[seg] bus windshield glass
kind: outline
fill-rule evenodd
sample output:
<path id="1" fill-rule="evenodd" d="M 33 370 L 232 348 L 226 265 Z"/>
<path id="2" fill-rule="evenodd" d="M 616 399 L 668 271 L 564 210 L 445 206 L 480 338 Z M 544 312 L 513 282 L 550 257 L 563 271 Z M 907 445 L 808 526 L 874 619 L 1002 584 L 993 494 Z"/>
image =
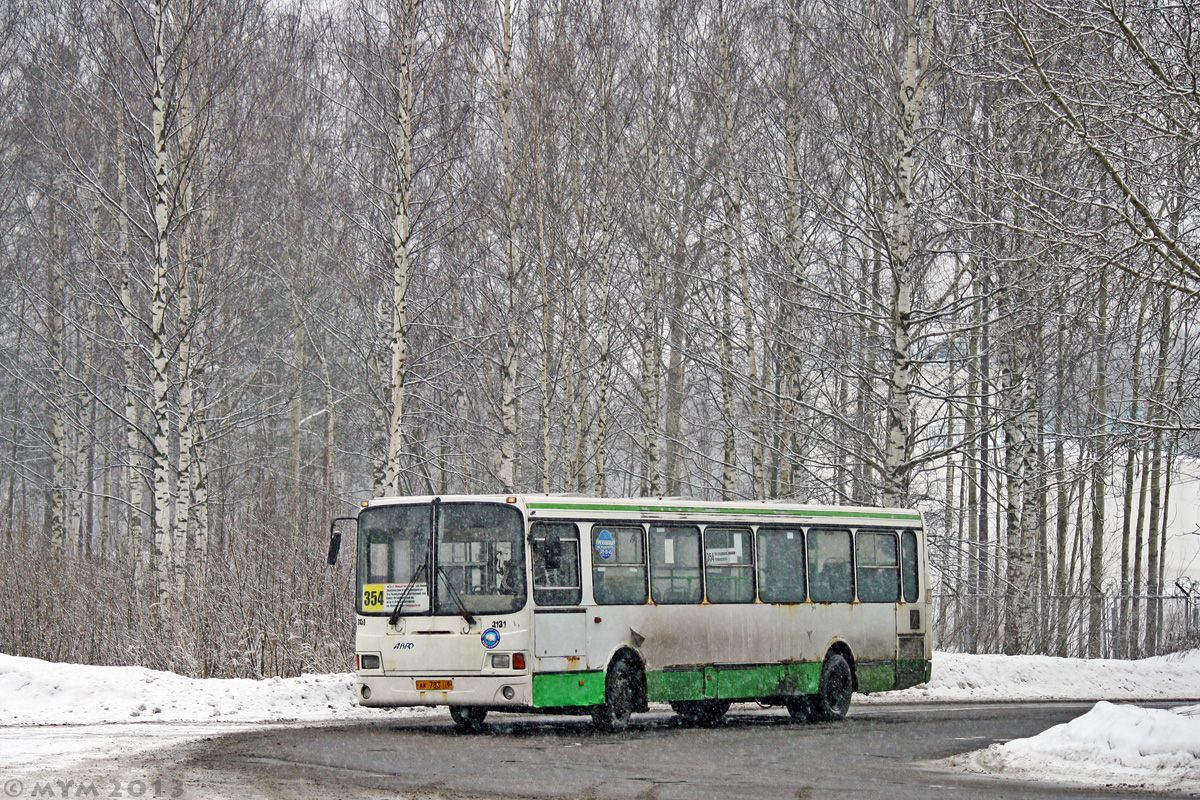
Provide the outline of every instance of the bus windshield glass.
<path id="1" fill-rule="evenodd" d="M 441 506 L 438 528 L 437 569 L 439 574 L 436 596 L 437 613 L 454 614 L 461 609 L 471 613 L 504 613 L 516 611 L 524 606 L 526 595 L 523 519 L 519 510 L 513 506 L 490 503 L 446 503 Z"/>
<path id="2" fill-rule="evenodd" d="M 523 518 L 517 507 L 492 503 L 443 503 L 438 506 L 436 568 L 428 562 L 432 510 L 429 504 L 382 505 L 365 509 L 360 515 L 358 572 L 360 613 L 391 614 L 400 603 L 402 615 L 420 614 L 507 613 L 524 607 L 526 595 Z M 436 580 L 430 576 L 430 569 L 436 570 Z M 431 606 L 431 588 L 436 586 Z"/>
<path id="3" fill-rule="evenodd" d="M 359 516 L 358 597 L 360 612 L 390 614 L 403 599 L 401 613 L 426 613 L 430 610 L 428 565 L 431 517 L 429 504 L 415 505 L 389 505 L 365 509 Z"/>

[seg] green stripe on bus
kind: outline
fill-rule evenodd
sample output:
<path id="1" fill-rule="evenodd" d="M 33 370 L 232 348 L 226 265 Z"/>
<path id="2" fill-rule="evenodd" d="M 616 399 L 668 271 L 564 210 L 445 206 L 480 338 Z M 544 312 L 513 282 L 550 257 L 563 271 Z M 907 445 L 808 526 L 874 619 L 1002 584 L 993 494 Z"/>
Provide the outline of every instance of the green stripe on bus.
<path id="1" fill-rule="evenodd" d="M 747 701 L 818 693 L 822 663 L 818 662 L 792 662 L 746 666 L 718 667 L 712 666 L 646 672 L 647 701 L 664 702 L 715 699 Z M 605 674 L 600 671 L 566 673 L 535 674 L 533 678 L 533 706 L 537 708 L 572 707 L 599 705 L 604 701 Z M 857 664 L 855 671 L 859 691 L 865 693 L 877 692 L 906 687 L 928 681 L 931 661 L 923 660 L 875 662 Z"/>
<path id="2" fill-rule="evenodd" d="M 867 664 L 858 664 L 855 669 L 858 691 L 864 693 L 886 691 L 895 688 L 896 672 L 895 662 L 879 662 Z"/>
<path id="3" fill-rule="evenodd" d="M 914 513 L 879 511 L 846 511 L 811 509 L 800 510 L 763 507 L 742 508 L 669 506 L 555 502 L 529 502 L 526 507 L 537 510 L 604 511 L 634 511 L 656 513 L 684 513 L 697 514 L 710 513 L 722 515 L 791 516 L 796 517 L 863 518 L 908 521 L 920 521 L 920 514 Z"/>
<path id="4" fill-rule="evenodd" d="M 537 674 L 533 675 L 533 707 L 538 708 L 546 708 L 599 705 L 605 701 L 605 673 L 600 671 L 584 672 Z"/>

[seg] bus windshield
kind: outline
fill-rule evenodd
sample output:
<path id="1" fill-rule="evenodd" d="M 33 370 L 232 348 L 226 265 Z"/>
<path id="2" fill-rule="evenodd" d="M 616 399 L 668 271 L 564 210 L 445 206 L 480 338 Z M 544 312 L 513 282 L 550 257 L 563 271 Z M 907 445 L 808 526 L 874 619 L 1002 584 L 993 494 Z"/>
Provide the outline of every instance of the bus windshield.
<path id="1" fill-rule="evenodd" d="M 522 516 L 518 508 L 494 503 L 440 503 L 437 522 L 436 581 L 430 577 L 430 534 L 433 521 L 429 504 L 384 505 L 366 509 L 359 516 L 358 601 L 361 614 L 391 614 L 398 604 L 402 614 L 504 613 L 518 610 L 525 605 L 526 590 Z M 430 586 L 436 586 L 431 607 Z"/>
<path id="2" fill-rule="evenodd" d="M 438 530 L 437 567 L 441 578 L 438 582 L 437 601 L 438 613 L 455 613 L 459 608 L 459 598 L 466 611 L 473 613 L 505 613 L 518 610 L 525 605 L 526 589 L 522 515 L 516 507 L 491 503 L 448 503 L 441 506 Z"/>

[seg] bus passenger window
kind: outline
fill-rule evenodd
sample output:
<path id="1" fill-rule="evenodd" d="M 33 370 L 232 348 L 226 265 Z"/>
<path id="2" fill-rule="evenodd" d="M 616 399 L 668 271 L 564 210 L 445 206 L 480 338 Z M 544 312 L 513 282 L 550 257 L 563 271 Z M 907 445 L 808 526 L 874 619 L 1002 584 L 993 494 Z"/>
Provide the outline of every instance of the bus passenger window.
<path id="1" fill-rule="evenodd" d="M 647 601 L 646 568 L 644 541 L 644 531 L 640 525 L 594 525 L 591 536 L 593 575 L 593 593 L 596 604 L 641 604 Z"/>
<path id="2" fill-rule="evenodd" d="M 663 604 L 679 604 L 700 603 L 703 597 L 700 563 L 700 533 L 698 528 L 689 526 L 652 526 L 650 530 L 651 552 L 651 587 L 653 601 Z"/>
<path id="3" fill-rule="evenodd" d="M 810 595 L 813 602 L 852 602 L 854 595 L 851 548 L 851 533 L 847 530 L 810 529 L 808 533 L 808 548 Z"/>
<path id="4" fill-rule="evenodd" d="M 804 602 L 807 596 L 804 539 L 802 533 L 798 528 L 773 528 L 759 527 L 758 535 L 759 597 L 765 603 L 793 603 Z"/>
<path id="5" fill-rule="evenodd" d="M 539 605 L 578 605 L 581 601 L 581 592 L 579 560 L 579 535 L 576 526 L 570 523 L 537 523 L 531 529 L 534 585 L 534 601 Z"/>
<path id="6" fill-rule="evenodd" d="M 919 598 L 919 585 L 917 551 L 917 538 L 915 533 L 911 531 L 905 531 L 902 536 L 903 572 L 903 597 L 906 602 L 917 602 Z"/>
<path id="7" fill-rule="evenodd" d="M 894 603 L 900 599 L 900 575 L 896 536 L 892 533 L 859 531 L 857 535 L 856 554 L 858 593 L 860 602 L 877 602 Z"/>
<path id="8" fill-rule="evenodd" d="M 708 527 L 704 532 L 705 560 L 705 584 L 709 603 L 754 603 L 755 593 L 753 568 L 754 564 L 751 543 L 751 533 L 750 529 Z"/>

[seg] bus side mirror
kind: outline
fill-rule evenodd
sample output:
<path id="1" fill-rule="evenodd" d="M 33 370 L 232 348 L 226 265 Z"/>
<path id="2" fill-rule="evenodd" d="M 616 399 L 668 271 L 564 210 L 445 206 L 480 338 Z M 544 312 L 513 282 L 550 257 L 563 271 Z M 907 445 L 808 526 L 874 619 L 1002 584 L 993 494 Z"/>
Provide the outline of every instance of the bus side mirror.
<path id="1" fill-rule="evenodd" d="M 331 533 L 327 557 L 327 561 L 330 566 L 336 565 L 340 549 L 342 537 L 340 531 L 331 530 Z"/>
<path id="2" fill-rule="evenodd" d="M 342 534 L 338 527 L 338 522 L 353 522 L 357 525 L 357 517 L 338 517 L 330 521 L 330 538 L 327 556 L 327 562 L 331 567 L 337 564 L 342 540 Z"/>

